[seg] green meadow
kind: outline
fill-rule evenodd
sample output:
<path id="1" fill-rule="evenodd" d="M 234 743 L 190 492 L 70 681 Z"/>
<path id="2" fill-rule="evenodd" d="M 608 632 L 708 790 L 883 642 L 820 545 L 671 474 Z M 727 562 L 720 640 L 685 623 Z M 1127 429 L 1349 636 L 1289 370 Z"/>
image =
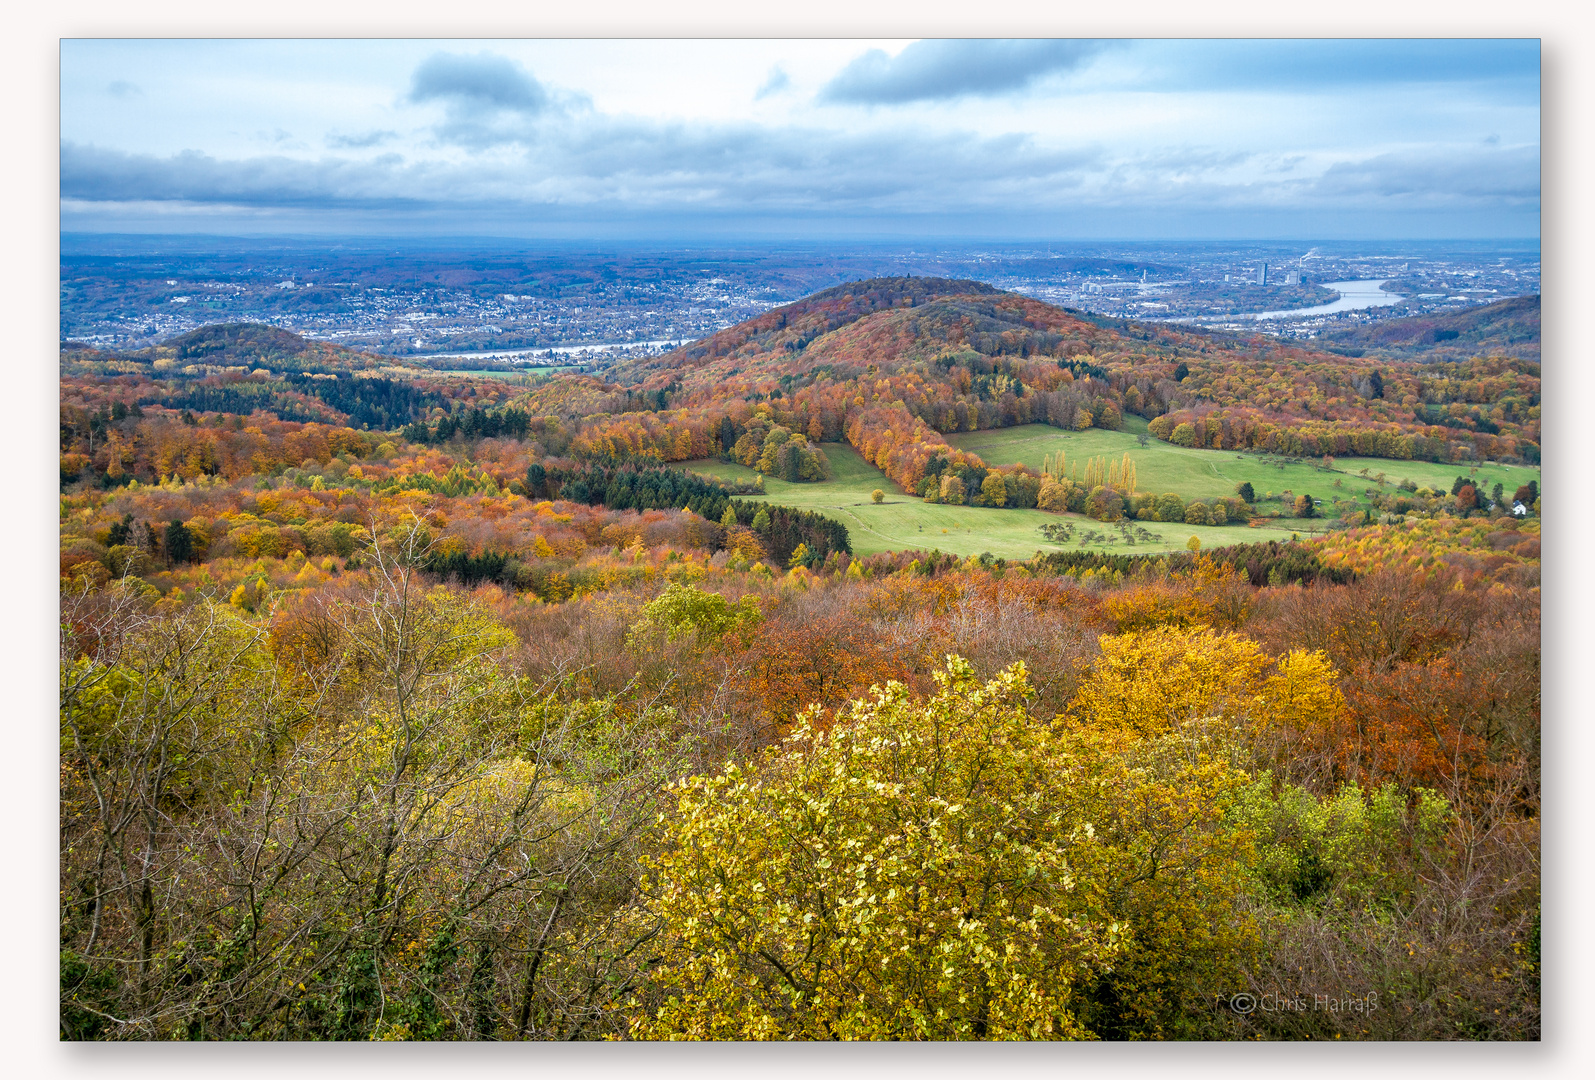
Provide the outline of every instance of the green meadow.
<path id="1" fill-rule="evenodd" d="M 1352 457 L 1334 459 L 1332 472 L 1322 468 L 1321 459 L 1287 458 L 1260 454 L 1177 447 L 1145 435 L 1146 422 L 1138 417 L 1127 417 L 1125 431 L 1094 429 L 1074 433 L 1039 424 L 950 435 L 948 442 L 979 455 L 989 466 L 1021 464 L 1040 470 L 1047 455 L 1064 454 L 1069 467 L 1100 456 L 1117 460 L 1126 452 L 1136 464 L 1138 491 L 1174 492 L 1186 499 L 1234 495 L 1239 482 L 1250 482 L 1260 503 L 1271 493 L 1310 494 L 1317 502 L 1352 501 L 1365 506 L 1367 489 L 1390 491 L 1407 477 L 1419 485 L 1449 492 L 1456 475 L 1470 476 L 1485 495 L 1499 482 L 1508 498 L 1523 482 L 1540 479 L 1539 467 L 1484 464 L 1471 472 L 1467 465 Z M 1381 488 L 1376 479 L 1382 474 L 1386 484 Z"/>
<path id="2" fill-rule="evenodd" d="M 1028 559 L 1038 551 L 1091 550 L 1131 554 L 1183 549 L 1194 534 L 1204 547 L 1288 537 L 1292 531 L 1322 530 L 1323 521 L 1290 521 L 1279 527 L 1252 528 L 1244 525 L 1194 526 L 1181 523 L 1133 522 L 1136 543 L 1128 545 L 1119 528 L 1078 515 L 1040 511 L 931 504 L 902 493 L 892 481 L 845 443 L 826 443 L 822 446 L 835 474 L 829 482 L 796 484 L 765 477 L 765 497 L 781 504 L 818 512 L 846 524 L 855 553 L 866 555 L 895 550 L 936 549 L 965 557 L 986 552 L 1009 559 Z M 758 474 L 746 467 L 713 459 L 682 462 L 683 467 L 702 474 L 752 481 Z M 1050 521 L 1073 524 L 1073 536 L 1063 544 L 1045 539 L 1037 527 Z M 870 494 L 878 488 L 886 494 L 884 502 L 874 505 Z"/>

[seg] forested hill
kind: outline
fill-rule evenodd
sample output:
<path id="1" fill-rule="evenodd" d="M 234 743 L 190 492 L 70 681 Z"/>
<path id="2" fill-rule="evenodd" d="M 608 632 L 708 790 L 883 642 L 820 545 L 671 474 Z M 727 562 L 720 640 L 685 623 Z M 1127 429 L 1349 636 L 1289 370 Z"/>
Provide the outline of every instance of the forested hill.
<path id="1" fill-rule="evenodd" d="M 1195 448 L 1260 450 L 1294 456 L 1356 455 L 1434 460 L 1538 458 L 1538 363 L 1490 351 L 1487 333 L 1466 356 L 1416 352 L 1397 364 L 1387 355 L 1358 356 L 1262 335 L 1229 339 L 1181 326 L 1100 320 L 974 281 L 901 277 L 852 282 L 775 309 L 660 357 L 623 361 L 606 373 L 621 389 L 614 401 L 631 419 L 589 420 L 578 443 L 602 454 L 652 453 L 674 461 L 704 441 L 724 450 L 761 406 L 781 429 L 818 441 L 845 439 L 907 491 L 919 492 L 927 468 L 954 457 L 945 435 L 1038 422 L 1069 428 L 1120 428 L 1127 413 L 1145 418 L 1151 436 Z M 660 431 L 644 431 L 643 412 L 655 414 Z M 1458 329 L 1455 346 L 1470 344 Z"/>
<path id="2" fill-rule="evenodd" d="M 61 348 L 63 362 L 120 362 L 149 365 L 156 370 L 205 365 L 220 368 L 259 369 L 303 372 L 365 370 L 402 363 L 391 358 L 364 352 L 331 343 L 310 340 L 290 331 L 265 324 L 233 323 L 203 326 L 148 348 L 119 354 L 104 353 L 76 342 L 63 342 Z"/>
<path id="3" fill-rule="evenodd" d="M 675 406 L 790 389 L 815 381 L 885 377 L 918 370 L 938 381 L 950 377 L 953 366 L 980 369 L 1042 361 L 1071 369 L 1075 375 L 1116 373 L 1128 378 L 1166 379 L 1180 362 L 1226 365 L 1228 361 L 1291 365 L 1327 363 L 1347 370 L 1365 365 L 1344 355 L 1260 335 L 1245 339 L 1218 339 L 1204 332 L 1166 324 L 1093 318 L 975 281 L 904 277 L 874 279 L 841 285 L 768 312 L 662 356 L 623 362 L 606 372 L 611 381 L 645 392 L 667 391 Z"/>
<path id="4" fill-rule="evenodd" d="M 662 356 L 623 360 L 600 377 L 553 373 L 531 385 L 451 377 L 422 379 L 399 362 L 248 323 L 206 327 L 144 351 L 116 356 L 63 344 L 63 403 L 95 413 L 114 404 L 245 415 L 264 409 L 282 420 L 333 422 L 389 430 L 420 423 L 411 440 L 429 442 L 455 429 L 433 414 L 515 408 L 511 430 L 525 434 L 535 417 L 545 438 L 553 421 L 561 451 L 610 463 L 640 458 L 669 462 L 728 452 L 757 433 L 761 448 L 732 456 L 763 460 L 763 439 L 802 435 L 806 443 L 846 441 L 905 490 L 917 494 L 946 462 L 983 465 L 946 441 L 954 433 L 1038 423 L 1069 429 L 1121 429 L 1128 414 L 1144 419 L 1148 435 L 1189 448 L 1266 451 L 1283 455 L 1538 461 L 1539 364 L 1492 349 L 1495 341 L 1538 337 L 1538 301 L 1531 298 L 1447 317 L 1450 323 L 1393 337 L 1397 343 L 1429 336 L 1442 344 L 1337 351 L 1265 336 L 1223 339 L 1185 327 L 1100 320 L 974 281 L 905 277 L 847 283 L 770 311 Z"/>
<path id="5" fill-rule="evenodd" d="M 703 369 L 727 359 L 758 359 L 796 371 L 811 369 L 836 354 L 837 341 L 821 339 L 864 321 L 875 327 L 884 318 L 889 324 L 911 328 L 912 335 L 894 334 L 899 343 L 909 337 L 944 343 L 948 326 L 967 312 L 983 323 L 988 331 L 1011 329 L 1018 322 L 998 306 L 1024 299 L 977 281 L 910 277 L 882 278 L 842 284 L 772 310 L 660 357 L 625 362 L 612 369 L 609 377 L 626 384 L 672 382 L 683 373 Z M 897 358 L 884 353 L 872 358 L 878 361 Z"/>
<path id="6" fill-rule="evenodd" d="M 1508 356 L 1540 361 L 1540 297 L 1536 295 L 1513 298 L 1458 312 L 1383 321 L 1354 329 L 1327 333 L 1318 340 L 1324 348 L 1350 356 L 1380 355 L 1395 359 L 1449 361 L 1481 355 Z"/>

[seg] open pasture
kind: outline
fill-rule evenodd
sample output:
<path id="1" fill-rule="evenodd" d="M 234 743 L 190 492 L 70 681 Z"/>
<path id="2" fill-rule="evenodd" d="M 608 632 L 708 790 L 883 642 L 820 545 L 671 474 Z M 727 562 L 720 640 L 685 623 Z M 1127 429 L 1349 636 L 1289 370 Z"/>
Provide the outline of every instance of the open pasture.
<path id="1" fill-rule="evenodd" d="M 1073 514 L 1057 514 L 1044 511 L 930 504 L 901 492 L 893 482 L 846 443 L 825 443 L 822 447 L 833 468 L 832 481 L 796 484 L 765 477 L 766 498 L 778 503 L 821 513 L 847 525 L 855 553 L 866 555 L 896 550 L 937 549 L 965 557 L 986 552 L 1009 559 L 1029 558 L 1039 550 L 1092 550 L 1133 554 L 1184 549 L 1189 537 L 1196 534 L 1204 547 L 1288 537 L 1291 532 L 1323 529 L 1323 521 L 1279 523 L 1284 527 L 1251 528 L 1243 525 L 1195 526 L 1179 523 L 1133 522 L 1130 528 L 1152 534 L 1150 540 L 1137 533 L 1135 544 L 1127 544 L 1118 527 Z M 757 474 L 747 467 L 712 459 L 683 462 L 681 466 L 701 474 L 752 481 Z M 1073 536 L 1064 543 L 1049 542 L 1037 528 L 1050 521 L 1073 524 Z M 881 505 L 870 502 L 875 488 L 887 493 Z"/>
<path id="2" fill-rule="evenodd" d="M 1319 459 L 1288 458 L 1270 455 L 1177 447 L 1148 436 L 1143 446 L 1138 436 L 1145 433 L 1145 420 L 1127 416 L 1126 431 L 1109 431 L 1094 428 L 1076 433 L 1036 424 L 950 435 L 948 442 L 979 455 L 989 466 L 1021 464 L 1040 470 L 1047 455 L 1065 454 L 1070 467 L 1101 455 L 1117 460 L 1126 452 L 1136 464 L 1138 491 L 1174 492 L 1186 499 L 1234 495 L 1240 482 L 1251 482 L 1259 502 L 1271 493 L 1309 494 L 1318 502 L 1353 500 L 1365 505 L 1364 491 L 1371 488 L 1389 493 L 1405 477 L 1419 485 L 1449 492 L 1456 475 L 1471 476 L 1486 495 L 1499 482 L 1508 496 L 1522 483 L 1541 480 L 1539 467 L 1483 464 L 1472 474 L 1468 465 L 1376 458 L 1334 458 L 1332 471 L 1325 471 Z M 1376 478 L 1383 474 L 1386 482 L 1381 490 Z"/>

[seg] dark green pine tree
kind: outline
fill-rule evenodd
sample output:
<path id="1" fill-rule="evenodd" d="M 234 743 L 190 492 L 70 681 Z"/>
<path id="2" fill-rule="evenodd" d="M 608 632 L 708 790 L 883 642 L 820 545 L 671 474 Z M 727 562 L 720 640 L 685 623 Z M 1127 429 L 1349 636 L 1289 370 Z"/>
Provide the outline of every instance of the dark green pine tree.
<path id="1" fill-rule="evenodd" d="M 134 519 L 132 513 L 127 513 L 121 521 L 111 525 L 107 541 L 107 547 L 122 545 L 128 545 L 132 540 L 132 528 Z"/>
<path id="2" fill-rule="evenodd" d="M 182 522 L 174 519 L 167 526 L 164 533 L 164 546 L 167 557 L 171 564 L 185 563 L 193 560 L 193 536 Z"/>

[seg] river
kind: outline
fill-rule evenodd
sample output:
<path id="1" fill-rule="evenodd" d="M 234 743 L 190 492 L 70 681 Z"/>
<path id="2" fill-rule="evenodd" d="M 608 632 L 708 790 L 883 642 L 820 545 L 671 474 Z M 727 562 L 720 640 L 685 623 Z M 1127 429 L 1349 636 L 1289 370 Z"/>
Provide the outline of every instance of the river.
<path id="1" fill-rule="evenodd" d="M 1384 280 L 1369 280 L 1345 281 L 1324 283 L 1324 287 L 1339 293 L 1337 299 L 1327 304 L 1306 308 L 1266 312 L 1243 316 L 1258 320 L 1316 316 L 1344 311 L 1392 305 L 1403 299 L 1400 295 L 1387 292 L 1383 289 Z"/>

